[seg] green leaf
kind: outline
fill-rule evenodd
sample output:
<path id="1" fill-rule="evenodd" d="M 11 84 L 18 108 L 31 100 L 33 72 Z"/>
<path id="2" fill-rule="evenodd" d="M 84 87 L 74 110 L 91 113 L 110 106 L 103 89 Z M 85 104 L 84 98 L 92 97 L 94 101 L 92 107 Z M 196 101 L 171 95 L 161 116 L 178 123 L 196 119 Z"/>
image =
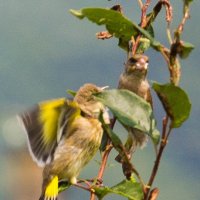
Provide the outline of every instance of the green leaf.
<path id="1" fill-rule="evenodd" d="M 118 45 L 125 50 L 128 51 L 128 43 L 131 38 L 131 36 L 135 36 L 138 35 L 138 31 L 134 28 L 132 22 L 124 17 L 123 17 L 121 13 L 117 12 L 117 11 L 99 8 L 86 8 L 79 11 L 71 10 L 69 11 L 74 15 L 76 16 L 80 19 L 84 19 L 82 18 L 87 17 L 90 21 L 94 22 L 99 25 L 106 25 L 106 29 L 110 32 L 109 33 L 118 38 L 119 38 L 119 43 Z"/>
<path id="2" fill-rule="evenodd" d="M 147 19 L 146 19 L 148 27 L 149 26 L 151 26 L 160 12 L 162 8 L 162 4 L 163 5 L 160 1 L 160 3 L 157 3 L 153 9 L 151 13 L 147 14 Z"/>
<path id="3" fill-rule="evenodd" d="M 71 95 L 73 97 L 75 97 L 76 93 L 76 91 L 71 90 L 67 90 L 67 93 Z"/>
<path id="4" fill-rule="evenodd" d="M 126 40 L 122 38 L 119 38 L 118 46 L 124 50 L 128 52 L 130 47 L 129 46 L 129 41 Z"/>
<path id="5" fill-rule="evenodd" d="M 82 14 L 82 10 L 78 10 L 70 9 L 71 14 L 72 14 L 77 17 L 77 18 L 82 19 L 85 17 L 83 13 Z"/>
<path id="6" fill-rule="evenodd" d="M 130 91 L 122 89 L 114 89 L 110 90 L 107 90 L 95 95 L 97 99 L 107 106 L 122 124 L 135 128 L 136 128 L 147 133 L 148 133 L 154 129 L 156 127 L 152 127 L 152 109 L 149 103 L 148 104 L 145 100 L 134 93 Z"/>
<path id="7" fill-rule="evenodd" d="M 120 156 L 125 157 L 125 161 L 127 162 L 127 165 L 131 167 L 131 171 L 132 169 L 132 164 L 131 164 L 129 159 L 126 157 L 125 152 L 126 151 L 121 140 L 113 131 L 108 124 L 104 124 L 106 123 L 104 122 L 102 114 L 101 114 L 99 119 L 100 119 L 101 122 L 104 130 L 106 134 L 111 141 L 112 141 L 113 147 L 117 150 L 120 155 Z"/>
<path id="8" fill-rule="evenodd" d="M 122 41 L 118 43 L 120 44 L 124 44 L 129 42 L 132 36 L 136 36 L 140 33 L 144 36 L 149 39 L 151 45 L 154 49 L 159 50 L 161 46 L 161 44 L 152 37 L 150 33 L 139 26 L 135 23 L 131 21 L 120 13 L 120 12 L 113 10 L 101 8 L 85 8 L 78 11 L 79 10 L 73 10 L 71 9 L 70 11 L 72 14 L 82 20 L 85 16 L 87 18 L 98 25 L 105 25 L 105 26 L 109 33 L 116 37 L 120 39 Z M 125 46 L 119 45 L 123 48 Z"/>
<path id="9" fill-rule="evenodd" d="M 129 199 L 130 200 L 142 200 L 143 198 L 143 194 L 141 185 L 132 179 L 133 180 L 124 180 L 118 184 L 110 188 L 108 187 L 98 187 L 94 188 L 95 192 L 96 195 L 101 199 L 107 195 L 110 194 L 116 194 L 124 197 Z"/>
<path id="10" fill-rule="evenodd" d="M 152 140 L 154 144 L 154 145 L 158 145 L 160 140 L 160 133 L 158 129 L 154 129 L 152 133 Z"/>
<path id="11" fill-rule="evenodd" d="M 123 154 L 123 148 L 122 150 L 123 145 L 122 141 L 120 139 L 113 131 L 108 124 L 105 124 L 104 120 L 103 122 L 103 117 L 101 115 L 100 120 L 102 122 L 104 130 L 106 131 L 106 135 L 110 138 L 115 149 L 121 154 Z"/>
<path id="12" fill-rule="evenodd" d="M 184 42 L 182 40 L 180 47 L 179 46 L 180 50 L 179 48 L 179 54 L 182 59 L 184 59 L 188 57 L 191 52 L 194 48 L 194 45 L 190 44 L 192 43 Z"/>
<path id="13" fill-rule="evenodd" d="M 191 104 L 189 99 L 187 95 L 181 88 L 170 83 L 166 84 L 153 83 L 153 88 L 157 94 L 162 103 L 164 108 L 166 112 L 169 116 L 172 122 L 171 127 L 174 128 L 180 127 L 185 120 L 189 117 L 191 108 Z"/>
<path id="14" fill-rule="evenodd" d="M 99 148 L 100 152 L 104 152 L 106 149 L 107 143 L 109 138 L 107 134 L 104 132 L 102 137 L 101 144 Z"/>
<path id="15" fill-rule="evenodd" d="M 139 44 L 137 50 L 137 54 L 143 54 L 151 45 L 151 44 L 150 40 L 145 37 L 141 37 L 139 41 Z M 125 51 L 129 51 L 129 41 L 126 40 L 122 38 L 119 38 L 119 41 L 118 46 L 125 50 Z M 148 26 L 151 27 L 147 29 L 149 30 L 147 30 L 150 34 L 153 38 L 154 37 L 153 28 L 152 26 Z"/>
<path id="16" fill-rule="evenodd" d="M 151 138 L 153 142 L 153 143 L 156 147 L 159 143 L 160 139 L 160 133 L 158 129 L 156 128 L 154 128 L 152 132 L 152 134 Z M 152 127 L 156 127 L 156 122 L 153 118 L 152 123 Z"/>
<path id="17" fill-rule="evenodd" d="M 137 54 L 143 54 L 150 46 L 150 40 L 146 38 L 140 38 L 139 45 L 137 49 Z"/>
<path id="18" fill-rule="evenodd" d="M 178 42 L 173 43 L 171 47 L 171 54 L 170 52 L 171 56 L 173 56 L 175 58 L 177 54 L 181 57 L 180 58 L 184 59 L 188 57 L 194 48 L 194 45 L 190 44 L 192 43 L 182 41 L 178 41 Z M 179 35 L 180 33 L 177 32 L 176 34 Z M 176 36 L 178 37 L 180 36 Z"/>
<path id="19" fill-rule="evenodd" d="M 131 39 L 131 36 L 136 36 L 138 33 L 137 29 L 134 27 L 131 21 L 123 16 L 122 15 L 122 14 L 116 11 L 107 9 L 99 8 L 87 8 L 83 9 L 79 10 L 81 11 L 71 10 L 70 11 L 71 13 L 77 17 L 81 19 L 85 17 L 89 19 L 91 21 L 99 25 L 106 25 L 107 30 L 116 37 L 119 38 L 123 37 L 124 38 L 128 41 Z"/>

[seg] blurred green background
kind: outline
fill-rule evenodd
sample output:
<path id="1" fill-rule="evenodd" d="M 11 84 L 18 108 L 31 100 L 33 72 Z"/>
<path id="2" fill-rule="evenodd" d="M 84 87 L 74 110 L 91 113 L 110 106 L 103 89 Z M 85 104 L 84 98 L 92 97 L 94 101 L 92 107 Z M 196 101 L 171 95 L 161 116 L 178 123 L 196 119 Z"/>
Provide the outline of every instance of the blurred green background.
<path id="1" fill-rule="evenodd" d="M 31 159 L 28 152 L 25 135 L 19 126 L 15 115 L 37 102 L 48 99 L 66 96 L 66 89 L 76 90 L 84 83 L 91 82 L 101 86 L 109 85 L 112 89 L 116 87 L 119 75 L 123 69 L 123 64 L 126 59 L 126 53 L 117 47 L 117 40 L 98 41 L 95 37 L 95 33 L 104 29 L 104 27 L 98 27 L 87 20 L 79 21 L 68 12 L 70 8 L 78 9 L 84 7 L 110 7 L 117 3 L 121 3 L 127 16 L 138 23 L 141 17 L 136 0 L 129 1 L 65 0 L 0 0 L 0 25 L 1 29 L 0 38 L 0 159 L 0 199 L 7 200 L 37 200 L 40 194 L 41 180 L 41 171 Z M 159 200 L 171 199 L 176 200 L 198 200 L 200 184 L 200 143 L 200 126 L 199 119 L 200 115 L 199 58 L 200 51 L 199 46 L 200 41 L 199 34 L 200 29 L 197 21 L 200 17 L 200 1 L 194 1 L 191 8 L 191 18 L 186 24 L 183 36 L 183 40 L 193 43 L 196 47 L 189 58 L 182 61 L 182 77 L 180 85 L 188 92 L 193 106 L 190 118 L 180 129 L 174 130 L 163 158 L 159 172 L 154 185 L 160 188 Z M 156 80 L 164 83 L 168 81 L 168 72 L 163 58 L 151 48 L 146 54 L 150 57 L 149 80 Z M 135 164 L 146 181 L 148 177 L 154 161 L 154 152 L 150 142 L 145 149 L 136 151 Z M 110 157 L 109 164 L 104 179 L 104 183 L 110 186 L 120 181 L 123 177 L 120 166 L 114 161 L 115 151 Z M 157 39 L 167 45 L 164 18 L 165 13 L 164 9 L 154 25 Z M 88 199 L 88 192 L 71 188 L 60 196 L 60 200 L 69 199 Z M 90 178 L 96 176 L 98 169 L 98 164 L 94 160 L 82 171 L 80 178 Z M 174 12 L 174 21 L 172 25 L 174 30 L 182 15 L 182 0 L 173 0 Z M 161 120 L 164 115 L 162 107 L 153 92 L 155 113 L 160 128 Z M 115 131 L 121 135 L 122 139 L 126 136 L 122 128 L 117 124 Z M 115 195 L 106 197 L 108 199 L 124 199 Z M 97 155 L 96 160 L 100 160 L 101 156 Z"/>

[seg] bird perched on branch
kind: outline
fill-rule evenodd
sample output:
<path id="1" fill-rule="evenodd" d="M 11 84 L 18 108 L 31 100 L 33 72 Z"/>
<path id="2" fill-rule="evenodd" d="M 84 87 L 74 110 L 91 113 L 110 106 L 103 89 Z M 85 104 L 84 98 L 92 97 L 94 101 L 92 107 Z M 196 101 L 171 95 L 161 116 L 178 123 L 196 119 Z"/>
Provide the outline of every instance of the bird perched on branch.
<path id="1" fill-rule="evenodd" d="M 103 104 L 99 102 L 94 98 L 93 94 L 100 92 L 104 89 L 91 84 L 86 84 L 79 89 L 75 96 L 73 101 L 70 101 L 64 98 L 41 102 L 32 109 L 24 113 L 19 116 L 24 127 L 27 133 L 30 152 L 34 160 L 40 165 L 44 166 L 42 192 L 39 200 L 57 200 L 59 189 L 59 182 L 66 180 L 71 184 L 77 184 L 77 177 L 84 166 L 90 161 L 97 151 L 100 145 L 103 132 L 102 125 L 98 119 L 101 112 L 103 113 L 104 122 L 109 123 L 109 116 Z"/>
<path id="2" fill-rule="evenodd" d="M 125 65 L 125 70 L 120 76 L 118 88 L 121 89 L 126 89 L 131 91 L 144 99 L 152 105 L 152 99 L 150 91 L 150 87 L 148 81 L 146 77 L 147 76 L 148 64 L 148 57 L 144 55 L 138 54 L 137 53 L 134 57 L 130 57 Z M 143 132 L 137 129 L 125 126 L 126 130 L 127 129 L 129 134 L 125 146 L 128 155 L 130 159 L 133 153 L 136 149 L 139 145 L 139 147 L 143 147 L 146 143 L 148 138 L 146 134 Z M 123 160 L 119 154 L 115 159 L 119 162 L 123 162 Z"/>

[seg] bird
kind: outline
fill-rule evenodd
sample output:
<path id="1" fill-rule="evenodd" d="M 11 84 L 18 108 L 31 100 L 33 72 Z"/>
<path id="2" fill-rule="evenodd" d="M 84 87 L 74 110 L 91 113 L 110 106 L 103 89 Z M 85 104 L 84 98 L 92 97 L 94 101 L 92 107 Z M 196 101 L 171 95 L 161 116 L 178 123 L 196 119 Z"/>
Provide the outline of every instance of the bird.
<path id="1" fill-rule="evenodd" d="M 118 85 L 118 89 L 126 89 L 136 94 L 148 102 L 153 107 L 152 101 L 152 97 L 150 91 L 150 86 L 147 79 L 148 63 L 148 58 L 146 55 L 142 54 L 136 54 L 136 55 L 129 57 L 125 65 L 125 69 L 123 73 L 120 76 Z M 148 140 L 148 136 L 143 132 L 135 128 L 131 127 L 125 126 L 128 132 L 128 137 L 126 142 L 124 146 L 127 153 L 128 158 L 131 159 L 131 158 L 137 147 L 141 147 L 142 148 L 146 144 Z M 123 161 L 122 157 L 119 155 L 114 159 L 120 163 L 124 162 Z"/>
<path id="2" fill-rule="evenodd" d="M 43 166 L 43 181 L 41 194 L 39 200 L 58 200 L 59 184 L 66 180 L 70 184 L 77 184 L 77 179 L 82 169 L 93 157 L 98 150 L 101 142 L 103 131 L 102 125 L 99 119 L 99 115 L 102 114 L 105 123 L 110 124 L 109 115 L 105 106 L 94 97 L 93 94 L 101 92 L 105 89 L 92 84 L 88 83 L 78 89 L 73 100 L 69 100 L 65 98 L 54 99 L 41 102 L 31 109 L 20 114 L 19 118 L 27 134 L 30 153 L 39 166 Z"/>

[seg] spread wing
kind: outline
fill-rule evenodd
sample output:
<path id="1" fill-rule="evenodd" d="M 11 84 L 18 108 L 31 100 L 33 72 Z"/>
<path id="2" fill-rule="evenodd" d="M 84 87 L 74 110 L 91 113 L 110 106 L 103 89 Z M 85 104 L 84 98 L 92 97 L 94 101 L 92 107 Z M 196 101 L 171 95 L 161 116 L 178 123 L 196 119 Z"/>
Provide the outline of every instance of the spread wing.
<path id="1" fill-rule="evenodd" d="M 18 116 L 26 132 L 28 137 L 29 149 L 31 154 L 33 158 L 38 164 L 38 165 L 43 166 L 46 164 L 50 163 L 53 158 L 53 155 L 58 143 L 58 137 L 60 122 L 63 110 L 65 110 L 68 106 L 68 102 L 65 98 L 62 98 L 58 99 L 42 102 L 38 104 L 34 107 Z"/>

